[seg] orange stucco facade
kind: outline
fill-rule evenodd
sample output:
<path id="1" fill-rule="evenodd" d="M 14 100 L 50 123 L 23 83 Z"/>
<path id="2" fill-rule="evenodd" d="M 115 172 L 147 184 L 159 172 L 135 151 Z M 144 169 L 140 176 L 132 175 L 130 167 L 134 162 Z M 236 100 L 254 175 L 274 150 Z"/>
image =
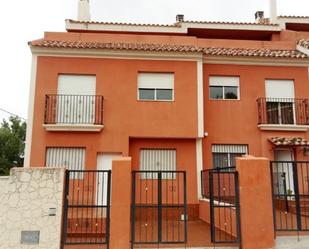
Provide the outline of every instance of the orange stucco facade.
<path id="1" fill-rule="evenodd" d="M 273 130 L 263 130 L 258 126 L 259 118 L 257 99 L 266 97 L 265 80 L 289 80 L 294 82 L 294 98 L 307 100 L 309 95 L 308 55 L 297 50 L 297 41 L 301 39 L 309 39 L 309 31 L 274 30 L 273 26 L 248 30 L 248 39 L 227 38 L 234 32 L 242 37 L 244 30 L 241 32 L 222 27 L 212 31 L 208 28 L 203 28 L 203 23 L 198 27 L 188 28 L 187 33 L 126 31 L 130 26 L 114 31 L 108 26 L 104 31 L 105 24 L 96 31 L 84 29 L 68 30 L 68 32 L 46 32 L 42 43 L 35 41 L 30 45 L 35 58 L 35 62 L 30 99 L 33 103 L 28 134 L 26 159 L 30 167 L 46 166 L 47 149 L 51 147 L 60 148 L 85 148 L 85 170 L 97 170 L 98 155 L 102 153 L 122 155 L 128 159 L 125 163 L 118 159 L 112 165 L 117 168 L 116 173 L 117 181 L 121 181 L 123 177 L 129 177 L 130 170 L 139 170 L 141 166 L 141 153 L 142 149 L 165 150 L 169 149 L 176 151 L 176 170 L 185 171 L 187 179 L 187 198 L 189 219 L 198 217 L 209 222 L 209 203 L 200 202 L 201 196 L 201 170 L 213 168 L 213 145 L 246 145 L 249 155 L 275 160 L 275 149 L 292 149 L 295 160 L 309 160 L 309 154 L 301 147 L 277 147 L 268 140 L 273 137 L 300 138 L 309 141 L 309 111 L 307 124 L 297 127 L 277 127 Z M 96 76 L 95 95 L 103 96 L 103 128 L 97 131 L 48 130 L 45 125 L 46 95 L 58 93 L 58 75 L 86 75 Z M 151 101 L 139 100 L 138 77 L 140 73 L 170 73 L 174 74 L 173 91 L 173 99 L 169 101 Z M 239 99 L 210 99 L 210 80 L 211 76 L 239 77 Z M 112 239 L 117 238 L 117 229 L 129 229 L 129 210 L 123 211 L 130 201 L 129 197 L 130 191 L 126 190 L 124 203 L 112 195 L 112 200 L 118 205 L 111 215 L 117 218 L 116 210 L 123 212 L 126 217 L 126 224 L 122 226 L 112 222 Z M 243 162 L 241 178 L 246 187 L 243 198 L 247 204 L 245 212 L 246 219 L 252 215 L 249 183 L 245 180 L 247 162 Z M 127 181 L 118 186 L 114 181 L 112 193 L 119 194 L 130 185 Z M 127 234 L 121 240 L 112 242 L 114 248 L 122 244 L 128 247 L 129 243 Z M 258 173 L 259 162 L 255 162 L 252 167 Z M 270 201 L 269 192 L 261 197 Z M 263 161 L 264 173 L 269 162 Z M 215 47 L 221 52 L 208 52 Z M 254 183 L 259 184 L 263 182 L 259 177 Z M 273 240 L 269 240 L 265 245 L 272 246 Z M 222 55 L 221 49 L 228 49 L 227 53 Z M 265 184 L 264 189 L 270 188 L 270 183 Z M 265 207 L 270 208 L 270 203 L 265 203 Z M 214 37 L 210 38 L 207 32 L 211 33 Z M 244 248 L 255 249 L 249 245 Z M 270 221 L 267 229 L 273 225 Z M 125 171 L 121 172 L 122 165 Z M 74 127 L 74 123 L 69 124 Z"/>
<path id="2" fill-rule="evenodd" d="M 208 168 L 207 164 L 212 165 L 211 144 L 247 144 L 250 155 L 266 157 L 274 161 L 274 148 L 267 138 L 279 136 L 296 137 L 302 137 L 308 140 L 309 132 L 281 131 L 261 131 L 258 127 L 258 106 L 256 100 L 259 98 L 266 97 L 265 88 L 265 80 L 272 79 L 286 79 L 294 81 L 295 98 L 305 99 L 308 98 L 309 89 L 308 72 L 308 67 L 296 67 L 258 66 L 236 65 L 215 65 L 206 64 L 204 67 L 204 108 L 205 114 L 204 116 L 205 130 L 209 135 L 203 140 L 203 147 L 204 165 Z M 227 76 L 237 76 L 240 80 L 240 100 L 213 100 L 209 99 L 209 77 L 214 75 Z M 303 157 L 301 153 L 298 153 L 298 160 L 305 160 L 309 158 Z"/>
<path id="3" fill-rule="evenodd" d="M 85 169 L 96 169 L 98 153 L 117 153 L 131 157 L 135 169 L 139 168 L 140 149 L 153 148 L 177 149 L 177 170 L 187 170 L 189 183 L 188 194 L 190 203 L 198 204 L 198 162 L 206 169 L 212 167 L 212 144 L 239 144 L 248 145 L 249 154 L 274 159 L 274 148 L 267 138 L 278 136 L 299 137 L 309 140 L 309 133 L 305 131 L 263 131 L 258 128 L 258 116 L 257 99 L 265 96 L 265 79 L 285 79 L 294 81 L 295 98 L 307 99 L 309 90 L 308 67 L 303 64 L 298 66 L 296 61 L 286 62 L 286 65 L 277 65 L 275 61 L 255 62 L 255 57 L 247 63 L 234 63 L 230 61 L 224 62 L 224 57 L 218 64 L 209 62 L 205 58 L 202 68 L 198 68 L 202 57 L 195 52 L 190 53 L 191 57 L 180 54 L 176 58 L 167 54 L 163 56 L 148 58 L 147 52 L 140 56 L 137 52 L 122 58 L 122 54 L 105 56 L 100 54 L 76 55 L 62 54 L 58 51 L 45 54 L 41 50 L 37 54 L 37 63 L 34 82 L 35 86 L 32 130 L 29 163 L 32 167 L 45 165 L 47 147 L 82 147 L 86 149 Z M 58 76 L 63 74 L 74 75 L 96 75 L 96 95 L 104 96 L 103 117 L 104 128 L 99 132 L 48 131 L 44 128 L 45 94 L 57 94 Z M 261 40 L 210 39 L 186 35 L 131 33 L 98 32 L 94 33 L 82 31 L 61 33 L 53 32 L 46 32 L 44 38 L 49 41 L 114 42 L 173 44 L 231 48 L 290 50 L 296 48 L 295 40 L 308 37 L 308 32 L 283 31 L 273 33 L 269 41 Z M 138 92 L 137 79 L 140 72 L 161 73 L 174 73 L 174 101 L 138 101 Z M 214 100 L 209 97 L 209 76 L 239 76 L 239 100 Z M 202 154 L 197 158 L 197 139 L 202 139 Z M 298 149 L 295 158 L 306 159 Z M 258 35 L 257 31 L 251 31 L 251 35 Z"/>
<path id="4" fill-rule="evenodd" d="M 100 152 L 110 153 L 117 152 L 127 156 L 129 152 L 129 137 L 154 138 L 197 138 L 197 102 L 196 69 L 196 62 L 188 62 L 131 60 L 99 59 L 39 57 L 36 84 L 33 134 L 31 151 L 36 152 L 31 155 L 31 165 L 35 166 L 45 164 L 45 153 L 46 147 L 86 147 L 87 152 L 86 159 L 87 168 L 91 169 L 96 168 L 96 155 Z M 71 74 L 96 75 L 96 95 L 104 95 L 104 128 L 101 133 L 69 132 L 46 132 L 42 125 L 44 121 L 44 108 L 45 94 L 57 94 L 58 74 Z M 150 102 L 137 100 L 137 80 L 138 72 L 173 72 L 175 76 L 175 102 Z"/>

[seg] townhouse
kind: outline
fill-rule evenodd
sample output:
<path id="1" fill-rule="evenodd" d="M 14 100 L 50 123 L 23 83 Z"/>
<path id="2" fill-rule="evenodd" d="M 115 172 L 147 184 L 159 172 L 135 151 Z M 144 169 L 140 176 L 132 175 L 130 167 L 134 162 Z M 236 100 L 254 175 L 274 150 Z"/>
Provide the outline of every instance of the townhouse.
<path id="1" fill-rule="evenodd" d="M 66 166 L 68 170 L 75 171 L 77 175 L 71 175 L 70 179 L 82 179 L 78 171 L 111 170 L 113 158 L 132 157 L 132 170 L 141 171 L 140 179 L 177 179 L 171 172 L 182 171 L 186 173 L 186 211 L 190 220 L 199 218 L 200 199 L 203 194 L 201 170 L 236 166 L 235 158 L 244 155 L 251 155 L 277 161 L 308 161 L 309 132 L 309 80 L 308 76 L 309 54 L 309 17 L 273 16 L 269 19 L 264 17 L 263 12 L 256 12 L 256 21 L 252 23 L 186 21 L 183 15 L 177 15 L 176 24 L 167 25 L 94 22 L 89 19 L 87 1 L 83 1 L 79 14 L 79 20 L 66 20 L 66 32 L 45 32 L 43 38 L 28 42 L 33 56 L 26 147 L 25 167 L 55 167 Z M 167 172 L 166 175 L 149 176 L 145 171 L 153 172 L 158 171 Z M 282 169 L 280 173 L 291 174 L 288 168 Z M 296 191 L 290 186 L 291 195 Z M 281 193 L 284 184 L 279 183 Z M 173 197 L 167 194 L 163 198 Z M 97 204 L 106 202 L 97 200 Z"/>

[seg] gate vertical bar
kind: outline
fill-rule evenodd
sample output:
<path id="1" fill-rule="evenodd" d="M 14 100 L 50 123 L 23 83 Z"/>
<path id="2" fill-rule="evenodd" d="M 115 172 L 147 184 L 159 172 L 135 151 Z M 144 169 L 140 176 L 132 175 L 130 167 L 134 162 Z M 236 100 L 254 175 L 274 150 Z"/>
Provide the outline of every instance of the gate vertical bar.
<path id="1" fill-rule="evenodd" d="M 276 199 L 274 187 L 274 178 L 273 173 L 274 171 L 273 166 L 274 162 L 272 160 L 270 163 L 270 169 L 271 185 L 272 195 L 273 211 L 273 217 L 274 227 L 274 231 L 276 231 L 276 225 L 277 227 L 276 222 L 277 222 L 276 215 L 276 205 L 275 207 L 276 203 L 275 204 L 276 200 Z M 276 233 L 274 233 L 274 237 L 276 237 Z"/>
<path id="2" fill-rule="evenodd" d="M 210 218 L 211 236 L 211 242 L 213 243 L 215 242 L 214 233 L 215 235 L 214 226 L 214 205 L 213 188 L 213 175 L 211 171 L 209 171 L 209 189 L 210 207 Z"/>
<path id="3" fill-rule="evenodd" d="M 162 172 L 158 172 L 158 243 L 161 243 L 162 241 Z"/>
<path id="4" fill-rule="evenodd" d="M 63 214 L 63 223 L 62 238 L 62 242 L 61 245 L 63 249 L 64 247 L 64 245 L 67 239 L 68 215 L 68 205 L 69 199 L 68 201 L 69 196 L 70 172 L 71 171 L 66 170 L 65 173 L 65 187 L 64 202 L 63 209 L 64 207 Z"/>
<path id="5" fill-rule="evenodd" d="M 134 247 L 135 235 L 135 201 L 136 181 L 136 172 L 133 171 L 132 174 L 132 192 L 131 201 L 132 205 L 131 210 L 131 249 L 135 248 Z"/>
<path id="6" fill-rule="evenodd" d="M 107 212 L 106 229 L 106 237 L 107 249 L 109 249 L 110 232 L 110 200 L 111 184 L 111 170 L 109 170 L 107 174 L 108 178 L 107 181 Z M 104 178 L 104 175 L 103 176 Z"/>
<path id="7" fill-rule="evenodd" d="M 188 234 L 187 227 L 187 218 L 188 220 L 187 215 L 188 217 L 187 212 L 187 189 L 186 184 L 187 186 L 186 177 L 186 172 L 183 172 L 184 184 L 184 226 L 185 224 L 184 230 L 185 228 L 184 233 L 185 231 L 184 236 L 185 236 L 184 240 L 186 245 L 187 241 L 187 232 Z"/>
<path id="8" fill-rule="evenodd" d="M 242 248 L 241 239 L 241 227 L 240 214 L 240 210 L 239 193 L 239 189 L 238 172 L 236 171 L 232 174 L 234 175 L 235 193 L 235 199 L 236 217 L 236 221 L 237 237 L 236 239 L 240 249 Z"/>
<path id="9" fill-rule="evenodd" d="M 295 194 L 296 208 L 297 224 L 297 228 L 299 232 L 302 228 L 301 220 L 301 212 L 300 203 L 299 192 L 298 175 L 297 163 L 294 160 L 292 163 L 293 171 L 293 176 L 294 188 Z"/>

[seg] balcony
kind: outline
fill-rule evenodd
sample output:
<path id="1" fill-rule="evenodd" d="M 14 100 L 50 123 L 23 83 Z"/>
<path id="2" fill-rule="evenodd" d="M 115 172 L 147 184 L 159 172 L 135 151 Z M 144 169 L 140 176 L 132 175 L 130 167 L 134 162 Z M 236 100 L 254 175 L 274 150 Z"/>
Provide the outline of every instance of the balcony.
<path id="1" fill-rule="evenodd" d="M 262 130 L 274 130 L 297 131 L 304 131 L 308 130 L 309 126 L 309 116 L 308 99 L 280 98 L 260 98 L 257 100 L 258 106 L 258 127 Z"/>
<path id="2" fill-rule="evenodd" d="M 59 95 L 51 94 L 45 96 L 45 109 L 44 126 L 46 130 L 51 131 L 80 131 L 99 132 L 103 127 L 103 96 L 93 95 Z"/>

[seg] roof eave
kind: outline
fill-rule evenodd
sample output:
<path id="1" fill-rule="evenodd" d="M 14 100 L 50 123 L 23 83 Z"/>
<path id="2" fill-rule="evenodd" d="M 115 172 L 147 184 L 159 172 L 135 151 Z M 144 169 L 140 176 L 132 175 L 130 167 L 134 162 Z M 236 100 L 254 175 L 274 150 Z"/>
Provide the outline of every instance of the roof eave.
<path id="1" fill-rule="evenodd" d="M 181 26 L 173 25 L 168 26 L 166 25 L 143 25 L 121 24 L 105 23 L 85 22 L 77 22 L 67 19 L 65 22 L 67 31 L 77 31 L 100 32 L 124 32 L 147 33 L 174 33 L 181 34 L 181 33 L 185 34 L 187 32 Z"/>
<path id="2" fill-rule="evenodd" d="M 167 25 L 127 24 L 108 23 L 92 22 L 79 22 L 68 19 L 64 22 L 66 22 L 66 30 L 71 31 L 110 32 L 124 32 L 147 33 L 165 33 L 186 34 L 189 28 L 229 30 L 267 31 L 278 32 L 281 30 L 280 26 L 276 24 L 272 24 L 268 25 L 267 24 L 249 23 L 242 23 L 212 22 L 180 22 L 174 25 Z"/>

